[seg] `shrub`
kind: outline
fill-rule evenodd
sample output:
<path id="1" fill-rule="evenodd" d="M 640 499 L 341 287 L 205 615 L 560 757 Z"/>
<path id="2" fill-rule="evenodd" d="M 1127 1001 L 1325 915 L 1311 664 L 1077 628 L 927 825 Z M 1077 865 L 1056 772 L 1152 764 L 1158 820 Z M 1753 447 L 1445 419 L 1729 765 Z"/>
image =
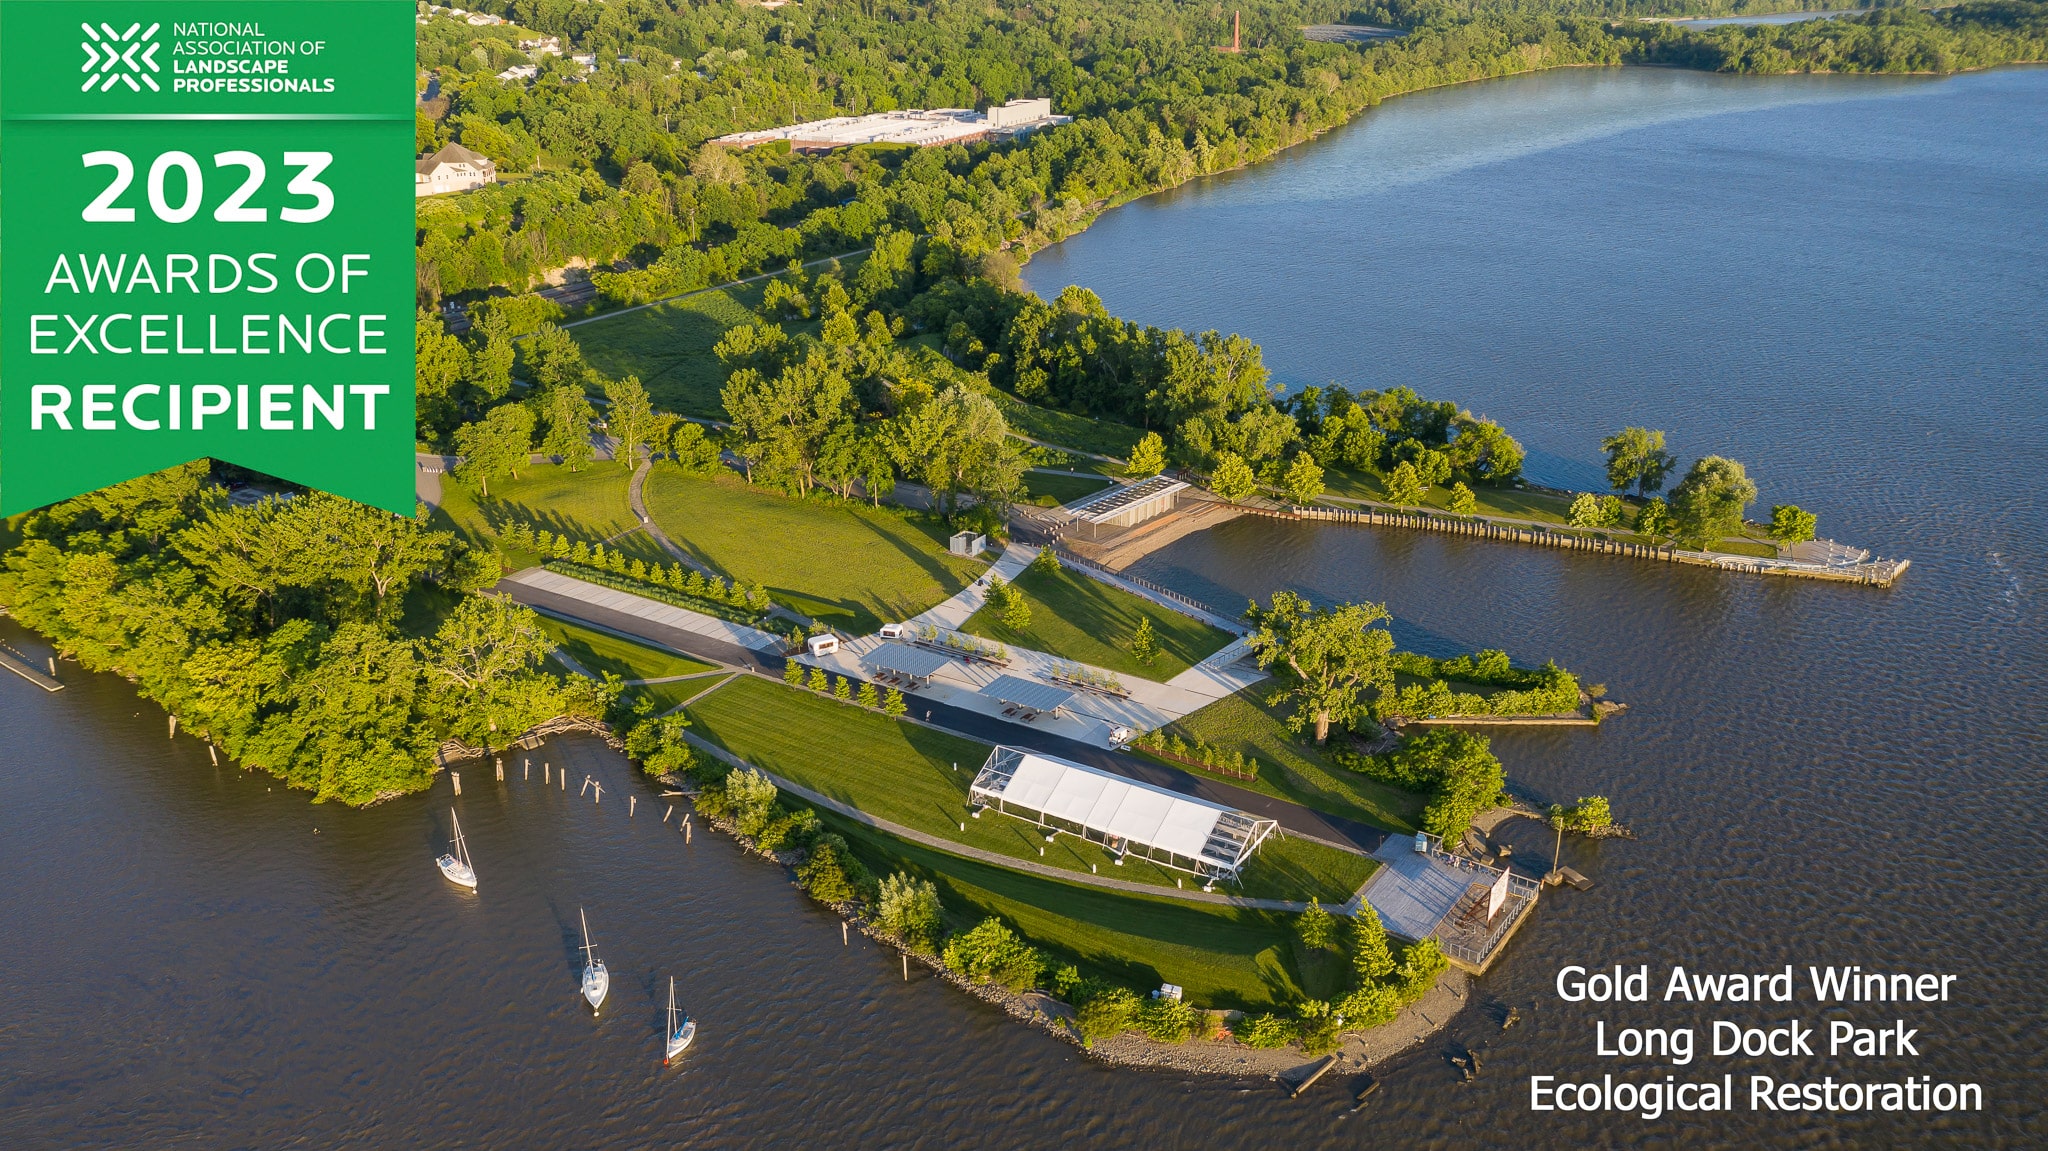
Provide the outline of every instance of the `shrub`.
<path id="1" fill-rule="evenodd" d="M 1284 1047 L 1293 1042 L 1300 1033 L 1296 1021 L 1283 1015 L 1268 1013 L 1249 1015 L 1234 1028 L 1234 1036 L 1240 1044 L 1256 1049 L 1276 1049 Z"/>
<path id="2" fill-rule="evenodd" d="M 1435 938 L 1427 938 L 1408 947 L 1397 975 L 1403 1001 L 1411 1002 L 1425 994 L 1449 965 Z"/>
<path id="3" fill-rule="evenodd" d="M 1324 949 L 1334 946 L 1337 940 L 1337 927 L 1335 919 L 1321 906 L 1318 899 L 1312 898 L 1308 907 L 1299 917 L 1296 924 L 1297 935 L 1304 946 L 1311 949 Z"/>
<path id="4" fill-rule="evenodd" d="M 852 688 L 850 679 L 843 677 L 837 677 L 833 686 L 833 694 L 836 699 L 850 702 L 852 698 Z"/>
<path id="5" fill-rule="evenodd" d="M 1143 1001 L 1138 1013 L 1137 1026 L 1149 1037 L 1158 1042 L 1174 1044 L 1183 1043 L 1193 1036 L 1201 1013 L 1190 1004 L 1163 998 L 1155 998 Z"/>
<path id="6" fill-rule="evenodd" d="M 899 718 L 907 713 L 907 705 L 900 690 L 894 687 L 889 687 L 886 692 L 883 709 L 887 716 Z"/>
<path id="7" fill-rule="evenodd" d="M 657 776 L 688 769 L 694 761 L 694 754 L 683 735 L 690 723 L 683 715 L 673 714 L 644 720 L 630 728 L 624 740 L 627 755 L 640 762 L 645 773 Z"/>
<path id="8" fill-rule="evenodd" d="M 784 682 L 792 686 L 801 686 L 804 678 L 805 667 L 794 659 L 786 660 L 783 676 Z"/>
<path id="9" fill-rule="evenodd" d="M 936 889 L 929 880 L 921 880 L 904 873 L 896 873 L 881 881 L 876 914 L 877 925 L 919 953 L 930 953 L 940 931 L 942 908 Z"/>
<path id="10" fill-rule="evenodd" d="M 1141 616 L 1138 626 L 1132 635 L 1129 646 L 1132 656 L 1141 663 L 1150 664 L 1159 652 L 1159 645 L 1155 629 L 1149 616 Z"/>
<path id="11" fill-rule="evenodd" d="M 1091 995 L 1081 1004 L 1077 1013 L 1076 1025 L 1084 1040 L 1091 1044 L 1098 1040 L 1113 1037 L 1138 1025 L 1145 1004 L 1136 993 L 1121 987 L 1104 988 Z"/>
<path id="12" fill-rule="evenodd" d="M 822 831 L 822 824 L 816 812 L 807 807 L 775 816 L 756 838 L 757 845 L 764 851 L 775 853 L 788 849 L 802 849 L 817 838 Z"/>
<path id="13" fill-rule="evenodd" d="M 739 833 L 750 838 L 758 836 L 775 816 L 775 803 L 778 793 L 776 786 L 755 768 L 734 770 L 724 780 L 725 795 L 730 817 Z"/>
<path id="14" fill-rule="evenodd" d="M 848 852 L 844 840 L 834 834 L 828 833 L 817 837 L 811 846 L 805 860 L 797 869 L 798 883 L 811 897 L 827 904 L 836 906 L 851 901 L 858 894 L 858 878 L 864 874 L 859 864 Z"/>
<path id="15" fill-rule="evenodd" d="M 1326 1002 L 1318 1000 L 1304 1000 L 1298 1007 L 1298 1039 L 1305 1053 L 1315 1057 L 1326 1054 L 1336 1049 L 1340 1041 L 1343 1026 L 1340 1017 Z"/>
<path id="16" fill-rule="evenodd" d="M 825 692 L 830 689 L 830 678 L 823 668 L 814 667 L 809 671 L 808 686 L 812 691 Z"/>
<path id="17" fill-rule="evenodd" d="M 995 917 L 989 917 L 970 930 L 955 936 L 947 942 L 942 958 L 945 966 L 971 979 L 982 982 L 994 980 L 1013 990 L 1024 990 L 1035 986 L 1045 965 L 1044 956 Z"/>

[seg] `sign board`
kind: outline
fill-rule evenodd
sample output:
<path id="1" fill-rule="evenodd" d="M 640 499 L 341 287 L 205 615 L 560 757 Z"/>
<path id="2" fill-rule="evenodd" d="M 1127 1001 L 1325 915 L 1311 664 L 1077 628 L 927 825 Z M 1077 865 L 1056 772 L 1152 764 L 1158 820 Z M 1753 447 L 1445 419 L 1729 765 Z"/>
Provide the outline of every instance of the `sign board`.
<path id="1" fill-rule="evenodd" d="M 33 508 L 207 455 L 402 513 L 413 510 L 413 229 L 414 5 L 404 0 L 10 0 L 0 7 L 0 492 L 0 515 Z"/>
<path id="2" fill-rule="evenodd" d="M 1509 893 L 1510 871 L 1504 867 L 1490 888 L 1487 915 L 1487 920 L 1490 924 L 1504 906 Z"/>

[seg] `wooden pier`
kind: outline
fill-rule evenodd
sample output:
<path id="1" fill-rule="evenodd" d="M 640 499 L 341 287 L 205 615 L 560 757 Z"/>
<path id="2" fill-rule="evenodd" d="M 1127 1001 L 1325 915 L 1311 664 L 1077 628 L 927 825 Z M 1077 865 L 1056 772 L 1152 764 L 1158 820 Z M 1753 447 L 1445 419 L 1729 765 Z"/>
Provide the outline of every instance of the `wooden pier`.
<path id="1" fill-rule="evenodd" d="M 1802 563 L 1720 552 L 1691 551 L 1668 545 L 1630 543 L 1602 537 L 1574 535 L 1566 530 L 1503 525 L 1481 517 L 1461 517 L 1443 513 L 1413 513 L 1293 506 L 1282 508 L 1246 505 L 1241 509 L 1249 514 L 1281 519 L 1409 528 L 1484 539 L 1751 573 L 1831 580 L 1888 588 L 1910 567 L 1910 560 L 1870 560 L 1851 564 L 1829 565 Z"/>
<path id="2" fill-rule="evenodd" d="M 61 690 L 64 685 L 52 676 L 38 669 L 18 652 L 4 644 L 0 644 L 0 666 L 50 692 Z"/>

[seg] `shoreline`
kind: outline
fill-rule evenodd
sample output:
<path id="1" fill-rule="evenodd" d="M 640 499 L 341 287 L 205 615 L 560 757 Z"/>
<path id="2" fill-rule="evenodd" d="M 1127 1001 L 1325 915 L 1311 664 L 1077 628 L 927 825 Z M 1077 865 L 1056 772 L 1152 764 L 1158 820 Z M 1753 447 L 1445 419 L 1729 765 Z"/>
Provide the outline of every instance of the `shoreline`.
<path id="1" fill-rule="evenodd" d="M 1280 1081 L 1317 1063 L 1324 1056 L 1310 1056 L 1293 1044 L 1277 1049 L 1250 1048 L 1229 1039 L 1192 1038 L 1180 1044 L 1163 1043 L 1132 1030 L 1089 1044 L 1072 1025 L 1076 1009 L 1041 990 L 1012 991 L 996 983 L 978 983 L 944 966 L 938 956 L 915 952 L 843 905 L 824 905 L 853 930 L 921 967 L 952 988 L 999 1009 L 1016 1021 L 1038 1027 L 1100 1061 L 1115 1066 Z M 1447 1027 L 1458 1012 L 1471 1003 L 1476 975 L 1451 964 L 1421 998 L 1403 1007 L 1392 1021 L 1367 1030 L 1344 1032 L 1334 1053 L 1333 1070 L 1366 1070 L 1413 1048 Z M 795 866 L 796 852 L 769 853 L 736 832 L 730 822 L 705 815 L 705 825 L 726 835 L 743 853 L 767 860 L 788 871 Z M 672 773 L 654 778 L 661 785 L 681 791 L 694 813 L 702 815 L 684 781 Z M 1208 1009 L 1208 1018 L 1228 1020 L 1233 1012 Z"/>

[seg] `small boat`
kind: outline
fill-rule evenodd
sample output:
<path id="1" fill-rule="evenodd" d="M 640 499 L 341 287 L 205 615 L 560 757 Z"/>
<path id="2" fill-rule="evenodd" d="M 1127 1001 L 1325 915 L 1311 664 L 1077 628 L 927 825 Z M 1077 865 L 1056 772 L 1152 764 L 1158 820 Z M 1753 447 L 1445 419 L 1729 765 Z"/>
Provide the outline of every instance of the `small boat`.
<path id="1" fill-rule="evenodd" d="M 690 1045 L 696 1033 L 697 1024 L 684 1013 L 680 1013 L 675 1000 L 674 978 L 670 979 L 667 1036 L 665 1042 L 665 1065 L 670 1062 Z"/>
<path id="2" fill-rule="evenodd" d="M 597 958 L 588 933 L 587 918 L 579 908 L 579 917 L 582 921 L 585 944 L 583 948 L 586 958 L 581 980 L 582 995 L 590 1003 L 594 1013 L 599 1009 L 608 992 L 609 982 L 608 972 L 603 962 Z"/>
<path id="3" fill-rule="evenodd" d="M 472 889 L 477 888 L 477 879 L 455 814 L 451 808 L 451 823 L 453 827 L 453 839 L 450 852 L 442 855 L 435 861 L 446 878 L 459 885 Z"/>

